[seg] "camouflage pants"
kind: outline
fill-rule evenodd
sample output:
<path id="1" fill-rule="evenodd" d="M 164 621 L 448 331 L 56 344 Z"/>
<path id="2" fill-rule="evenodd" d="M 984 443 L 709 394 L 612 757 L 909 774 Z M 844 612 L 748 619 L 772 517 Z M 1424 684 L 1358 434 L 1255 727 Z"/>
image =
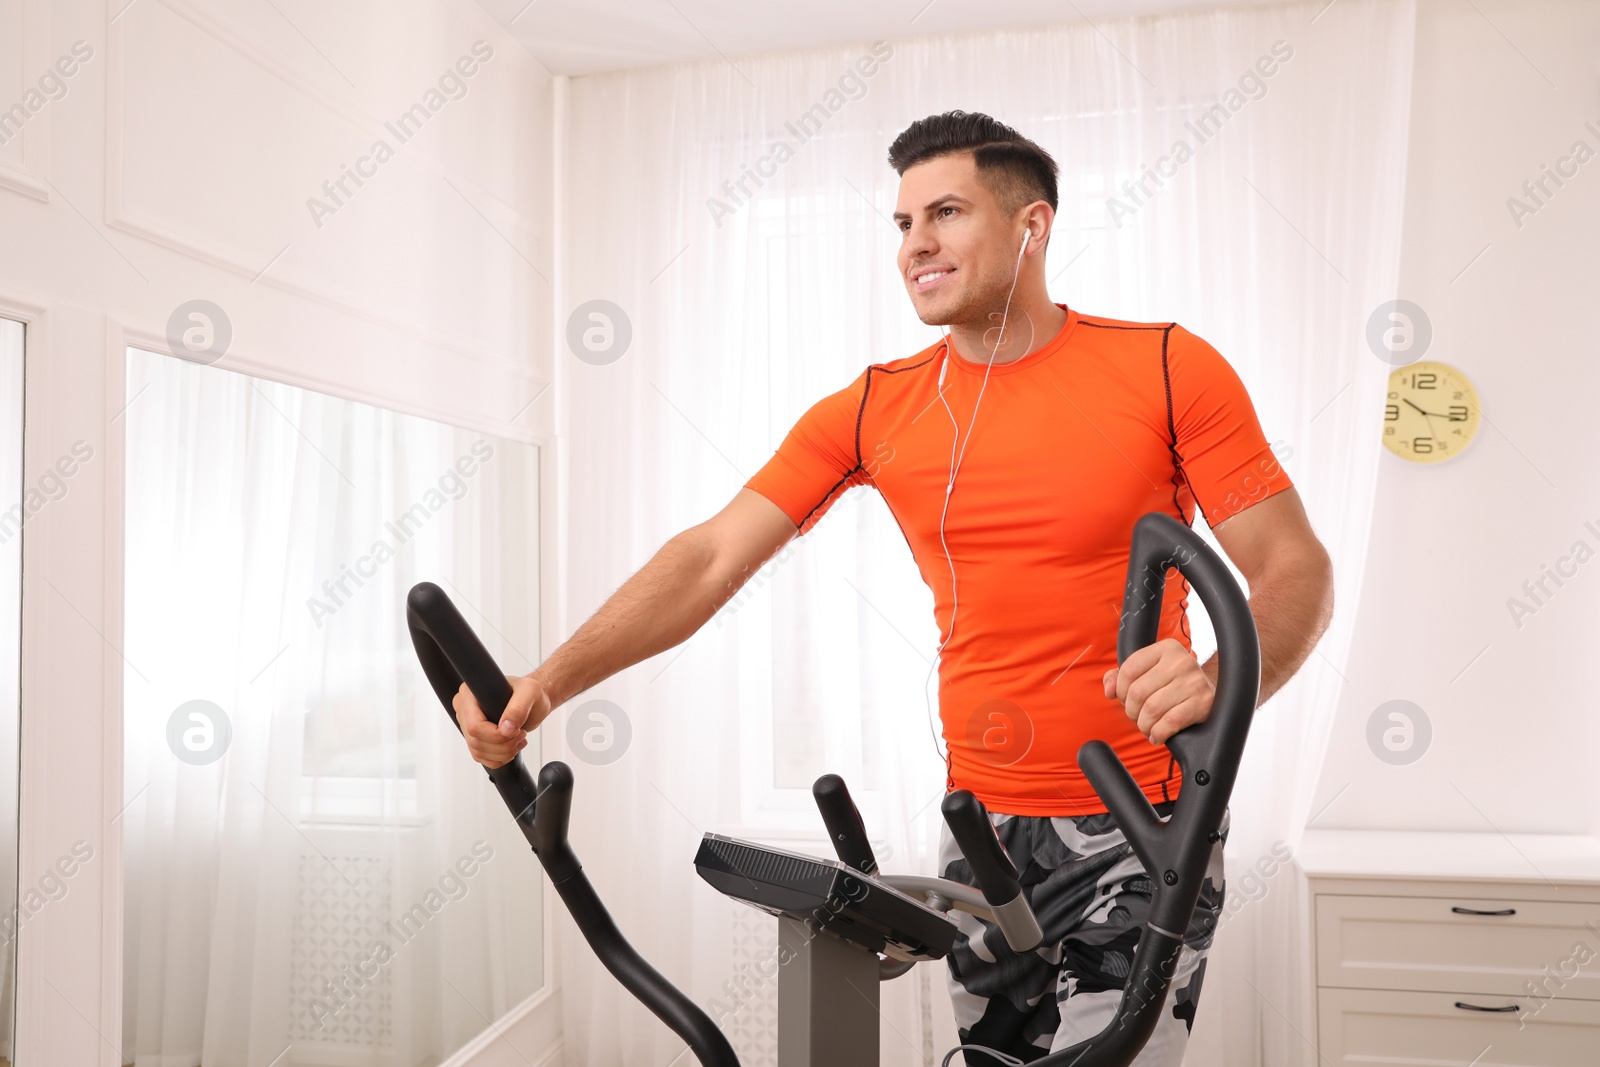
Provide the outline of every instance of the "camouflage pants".
<path id="1" fill-rule="evenodd" d="M 1021 884 L 1046 936 L 1040 948 L 1020 955 L 1011 951 L 995 925 L 959 911 L 960 932 L 949 958 L 949 985 L 962 1044 L 992 1048 L 1028 1063 L 1100 1032 L 1110 1021 L 1119 1002 L 1151 900 L 1152 885 L 1140 861 L 1108 813 L 1075 817 L 990 815 L 998 835 L 1021 874 Z M 1224 814 L 1221 840 L 1214 845 L 1202 890 L 1157 1027 L 1134 1067 L 1179 1067 L 1193 1023 L 1208 953 L 1224 899 L 1223 850 L 1230 819 Z M 942 833 L 939 864 L 944 877 L 972 885 L 970 871 L 946 828 Z M 1000 1067 L 996 1058 L 971 1051 L 964 1053 L 968 1067 Z M 1174 803 L 1155 804 L 1157 815 L 1168 816 Z"/>

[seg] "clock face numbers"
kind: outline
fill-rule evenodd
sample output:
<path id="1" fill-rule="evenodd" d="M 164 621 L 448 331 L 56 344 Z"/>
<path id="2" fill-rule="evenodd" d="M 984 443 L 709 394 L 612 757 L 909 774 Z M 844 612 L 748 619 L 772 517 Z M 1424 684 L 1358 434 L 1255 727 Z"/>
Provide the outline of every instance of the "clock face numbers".
<path id="1" fill-rule="evenodd" d="M 1383 441 L 1389 451 L 1409 461 L 1420 463 L 1436 463 L 1451 458 L 1464 450 L 1476 434 L 1481 418 L 1476 392 L 1463 373 L 1454 367 L 1435 361 L 1420 361 L 1396 369 L 1390 374 L 1385 406 Z"/>

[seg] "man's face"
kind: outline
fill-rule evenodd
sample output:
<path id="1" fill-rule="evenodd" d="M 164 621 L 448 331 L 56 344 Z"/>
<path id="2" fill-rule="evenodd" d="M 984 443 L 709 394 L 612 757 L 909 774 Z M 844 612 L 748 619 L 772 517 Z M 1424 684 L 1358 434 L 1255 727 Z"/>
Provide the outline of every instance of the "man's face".
<path id="1" fill-rule="evenodd" d="M 992 311 L 997 318 L 1012 283 L 1020 235 L 1013 242 L 1013 221 L 1003 213 L 991 192 L 978 178 L 972 153 L 960 152 L 931 159 L 908 168 L 901 177 L 894 219 L 903 234 L 897 264 L 919 319 L 928 325 L 985 325 Z"/>

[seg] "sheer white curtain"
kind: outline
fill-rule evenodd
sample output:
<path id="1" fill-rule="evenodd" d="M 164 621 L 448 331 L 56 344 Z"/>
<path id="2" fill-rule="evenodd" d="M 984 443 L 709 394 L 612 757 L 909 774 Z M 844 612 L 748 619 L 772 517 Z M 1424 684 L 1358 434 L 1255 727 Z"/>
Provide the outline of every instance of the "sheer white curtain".
<path id="1" fill-rule="evenodd" d="M 615 362 L 568 358 L 570 440 L 566 625 L 575 627 L 670 535 L 706 518 L 729 499 L 810 403 L 850 382 L 864 365 L 911 354 L 938 336 L 915 318 L 895 268 L 895 176 L 885 160 L 889 143 L 910 121 L 952 108 L 989 113 L 1037 140 L 1061 163 L 1061 204 L 1047 259 L 1053 298 L 1091 314 L 1181 323 L 1214 344 L 1240 372 L 1336 564 L 1339 614 L 1307 670 L 1261 712 L 1234 808 L 1229 862 L 1240 872 L 1291 843 L 1305 816 L 1300 780 L 1333 708 L 1364 558 L 1386 369 L 1364 345 L 1366 318 L 1396 286 L 1414 12 L 1412 0 L 1317 2 L 832 48 L 573 79 L 569 99 L 567 308 L 611 300 L 631 322 L 631 346 Z M 724 986 L 750 955 L 735 938 L 735 908 L 697 880 L 689 862 L 701 830 L 776 835 L 819 823 L 801 786 L 819 772 L 840 771 L 868 798 L 868 828 L 892 850 L 888 870 L 929 870 L 943 773 L 925 719 L 923 682 L 937 643 L 931 601 L 891 516 L 875 494 L 857 489 L 725 614 L 685 645 L 596 688 L 631 718 L 633 747 L 612 765 L 581 769 L 573 835 L 590 871 L 640 948 L 703 1003 L 738 1008 L 728 1026 L 754 1063 L 771 1051 L 738 1014 L 756 1009 Z M 1189 1063 L 1293 1063 L 1305 960 L 1288 946 L 1292 876 L 1282 874 L 1264 900 L 1237 908 L 1214 954 Z M 569 1063 L 668 1062 L 678 1047 L 613 983 L 569 933 L 562 944 Z M 939 970 L 902 980 L 885 987 L 884 1063 L 936 1064 L 948 1005 Z"/>
<path id="2" fill-rule="evenodd" d="M 514 664 L 536 647 L 536 499 L 533 449 L 345 400 L 137 351 L 129 353 L 125 655 L 126 845 L 124 1062 L 165 1067 L 238 1067 L 262 1063 L 434 1064 L 535 990 L 542 979 L 538 882 L 519 836 L 419 673 L 403 623 L 404 594 L 423 577 L 450 587 L 468 618 L 495 620 L 482 630 L 492 651 Z M 193 700 L 211 701 L 226 717 L 232 737 L 216 762 L 194 762 L 179 753 L 207 747 L 202 720 L 179 724 L 203 731 L 186 746 L 168 727 L 175 710 Z"/>

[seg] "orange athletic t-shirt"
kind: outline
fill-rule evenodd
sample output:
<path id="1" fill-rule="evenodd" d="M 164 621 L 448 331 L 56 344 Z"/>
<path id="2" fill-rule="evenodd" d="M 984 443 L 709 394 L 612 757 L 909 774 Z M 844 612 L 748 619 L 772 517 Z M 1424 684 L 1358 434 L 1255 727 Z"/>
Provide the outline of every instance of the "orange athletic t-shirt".
<path id="1" fill-rule="evenodd" d="M 1116 642 L 1133 526 L 1146 513 L 1159 510 L 1188 524 L 1199 510 L 1212 526 L 1293 484 L 1266 442 L 1247 392 L 1235 371 L 1211 345 L 1174 323 L 1138 323 L 1068 312 L 1065 326 L 1048 344 L 1017 361 L 993 366 L 957 476 L 944 525 L 960 601 L 951 638 L 952 580 L 940 538 L 941 513 L 956 432 L 936 392 L 946 349 L 943 340 L 908 358 L 868 366 L 849 386 L 813 404 L 746 486 L 774 502 L 806 534 L 848 487 L 874 485 L 896 517 L 933 598 L 941 640 L 939 704 L 952 788 L 968 788 L 993 812 L 1023 815 L 1078 816 L 1107 810 L 1077 766 L 1077 751 L 1092 738 L 1109 742 L 1153 803 L 1178 796 L 1181 774 L 1166 749 L 1144 739 L 1118 702 L 1104 697 L 1102 675 L 1116 664 Z M 986 367 L 956 356 L 946 373 L 945 397 L 965 439 Z M 1159 635 L 1190 645 L 1185 608 L 1188 583 L 1170 570 Z"/>

